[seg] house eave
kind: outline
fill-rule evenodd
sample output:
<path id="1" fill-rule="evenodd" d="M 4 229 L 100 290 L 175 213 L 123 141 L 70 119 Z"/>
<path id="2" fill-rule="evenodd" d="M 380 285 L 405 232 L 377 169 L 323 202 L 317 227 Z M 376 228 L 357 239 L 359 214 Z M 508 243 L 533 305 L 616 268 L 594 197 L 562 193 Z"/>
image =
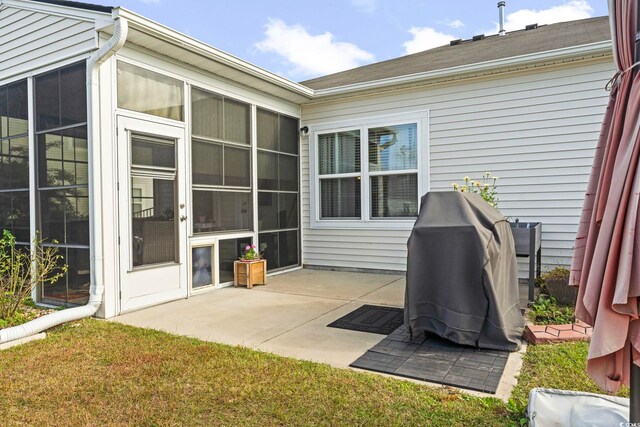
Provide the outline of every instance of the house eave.
<path id="1" fill-rule="evenodd" d="M 422 84 L 465 76 L 471 77 L 501 70 L 508 70 L 548 63 L 555 63 L 565 61 L 598 57 L 612 54 L 612 44 L 610 40 L 601 42 L 518 56 L 483 62 L 413 74 L 329 88 L 315 90 L 314 101 L 342 95 L 384 90 L 390 88 L 397 88 Z"/>
<path id="2" fill-rule="evenodd" d="M 55 4 L 29 0 L 0 0 L 0 8 L 5 7 L 14 7 L 32 11 L 43 12 L 57 15 L 61 15 L 75 18 L 76 19 L 88 21 L 96 21 L 108 19 L 111 13 L 105 11 L 95 10 L 91 10 L 73 7 L 60 4 Z"/>
<path id="3" fill-rule="evenodd" d="M 192 53 L 224 66 L 232 72 L 224 77 L 233 78 L 235 74 L 242 77 L 243 83 L 252 86 L 252 82 L 262 82 L 256 87 L 262 89 L 261 84 L 266 83 L 272 87 L 272 94 L 293 102 L 302 102 L 313 99 L 314 90 L 256 66 L 243 60 L 169 28 L 126 9 L 122 8 L 115 8 L 113 12 L 113 18 L 121 17 L 128 20 L 131 29 L 139 31 L 178 49 Z M 135 32 L 128 40 L 135 43 Z"/>

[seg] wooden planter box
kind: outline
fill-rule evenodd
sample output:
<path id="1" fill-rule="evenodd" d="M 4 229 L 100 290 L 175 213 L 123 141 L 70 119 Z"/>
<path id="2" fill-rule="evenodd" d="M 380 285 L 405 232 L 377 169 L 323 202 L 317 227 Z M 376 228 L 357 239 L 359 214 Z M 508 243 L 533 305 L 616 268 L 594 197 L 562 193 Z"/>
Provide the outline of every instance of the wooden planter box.
<path id="1" fill-rule="evenodd" d="M 240 260 L 234 261 L 234 287 L 240 285 L 244 285 L 251 289 L 254 284 L 261 284 L 266 285 L 267 283 L 266 275 L 267 267 L 265 259 L 258 260 L 244 261 Z"/>
<path id="2" fill-rule="evenodd" d="M 534 298 L 535 282 L 535 276 L 540 277 L 541 271 L 541 232 L 542 224 L 539 222 L 510 222 L 512 234 L 514 239 L 516 255 L 518 257 L 529 257 L 528 297 L 529 302 L 533 302 Z"/>
<path id="3" fill-rule="evenodd" d="M 569 306 L 575 306 L 577 298 L 578 292 L 578 287 L 569 287 L 567 279 L 547 279 L 545 282 L 545 286 L 549 295 L 555 298 L 558 305 Z"/>

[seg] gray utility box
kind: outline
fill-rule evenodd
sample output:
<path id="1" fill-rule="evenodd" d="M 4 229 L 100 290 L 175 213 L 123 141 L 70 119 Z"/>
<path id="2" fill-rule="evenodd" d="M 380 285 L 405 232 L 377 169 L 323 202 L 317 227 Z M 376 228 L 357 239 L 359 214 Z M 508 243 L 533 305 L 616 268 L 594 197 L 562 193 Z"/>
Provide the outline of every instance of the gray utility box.
<path id="1" fill-rule="evenodd" d="M 528 298 L 529 302 L 533 302 L 534 298 L 535 282 L 535 277 L 540 277 L 541 273 L 541 237 L 542 223 L 538 222 L 520 222 L 516 220 L 515 222 L 510 222 L 512 234 L 514 238 L 516 254 L 517 257 L 529 257 L 528 286 Z"/>

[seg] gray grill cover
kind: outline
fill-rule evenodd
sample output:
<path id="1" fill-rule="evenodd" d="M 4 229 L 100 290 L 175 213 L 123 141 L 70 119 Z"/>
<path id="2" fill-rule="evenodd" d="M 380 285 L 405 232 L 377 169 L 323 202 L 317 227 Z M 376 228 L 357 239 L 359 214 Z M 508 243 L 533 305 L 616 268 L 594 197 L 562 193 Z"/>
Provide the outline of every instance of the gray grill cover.
<path id="1" fill-rule="evenodd" d="M 517 268 L 513 238 L 508 221 L 478 195 L 450 191 L 427 193 L 422 199 L 420 212 L 408 242 L 408 254 L 405 303 L 405 324 L 413 336 L 428 331 L 459 344 L 492 349 L 515 351 L 521 347 L 524 321 L 520 311 Z"/>

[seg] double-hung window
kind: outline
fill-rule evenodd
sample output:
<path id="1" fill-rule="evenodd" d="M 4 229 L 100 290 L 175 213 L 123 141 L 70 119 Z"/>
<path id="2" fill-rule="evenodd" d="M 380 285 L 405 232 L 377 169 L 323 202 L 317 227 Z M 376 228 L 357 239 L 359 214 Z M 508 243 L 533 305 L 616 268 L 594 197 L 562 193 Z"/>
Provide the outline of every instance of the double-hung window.
<path id="1" fill-rule="evenodd" d="M 314 131 L 313 144 L 315 178 L 314 192 L 316 207 L 312 226 L 370 226 L 410 225 L 418 213 L 420 195 L 426 191 L 426 138 L 427 114 L 418 114 L 369 120 L 361 123 L 318 126 Z"/>

